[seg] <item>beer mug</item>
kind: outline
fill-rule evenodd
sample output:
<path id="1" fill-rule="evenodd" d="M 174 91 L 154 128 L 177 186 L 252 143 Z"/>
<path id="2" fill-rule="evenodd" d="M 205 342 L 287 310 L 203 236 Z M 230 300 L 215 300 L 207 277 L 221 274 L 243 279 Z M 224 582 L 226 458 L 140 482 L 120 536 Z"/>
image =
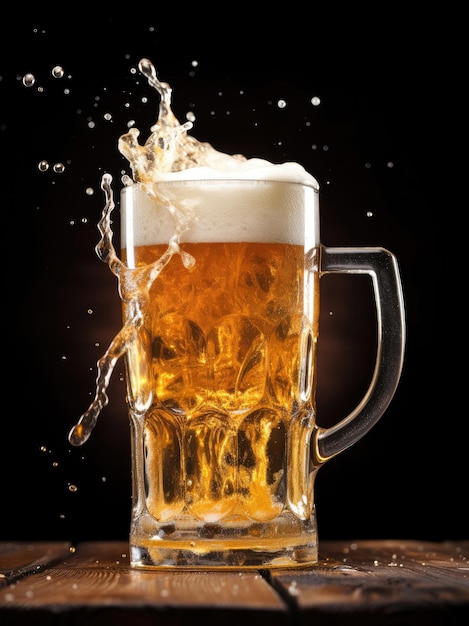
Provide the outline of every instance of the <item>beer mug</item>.
<path id="1" fill-rule="evenodd" d="M 135 268 L 134 284 L 123 299 L 123 320 L 136 329 L 126 356 L 127 394 L 131 428 L 133 502 L 130 535 L 130 557 L 132 566 L 156 568 L 268 568 L 301 566 L 318 562 L 318 544 L 313 485 L 320 466 L 362 438 L 387 410 L 401 375 L 405 338 L 404 310 L 399 270 L 394 255 L 380 247 L 346 248 L 323 246 L 320 241 L 318 188 L 314 185 L 278 180 L 179 180 L 156 181 L 149 192 L 136 183 L 121 190 L 121 231 L 123 260 L 129 268 Z M 332 427 L 320 428 L 315 420 L 321 277 L 328 273 L 367 274 L 371 279 L 375 296 L 378 341 L 376 363 L 369 389 L 355 409 Z"/>

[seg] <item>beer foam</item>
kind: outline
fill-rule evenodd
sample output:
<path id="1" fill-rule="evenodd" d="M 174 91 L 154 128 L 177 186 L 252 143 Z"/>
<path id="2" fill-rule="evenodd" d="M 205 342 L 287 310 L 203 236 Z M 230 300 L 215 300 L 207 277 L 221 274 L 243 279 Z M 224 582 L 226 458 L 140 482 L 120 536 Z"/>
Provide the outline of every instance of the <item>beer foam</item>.
<path id="1" fill-rule="evenodd" d="M 309 185 L 319 191 L 319 185 L 316 179 L 303 168 L 298 162 L 287 162 L 275 164 L 260 158 L 253 158 L 241 161 L 234 157 L 228 159 L 222 159 L 219 163 L 214 159 L 213 167 L 203 166 L 190 168 L 183 170 L 161 174 L 160 180 L 195 180 L 228 179 L 288 182 Z"/>
<path id="2" fill-rule="evenodd" d="M 306 245 L 308 249 L 317 245 L 319 238 L 317 219 L 318 190 L 315 185 L 292 181 L 285 168 L 279 168 L 278 180 L 272 180 L 271 175 L 265 178 L 235 177 L 229 178 L 222 172 L 217 172 L 213 178 L 207 178 L 205 168 L 201 168 L 189 178 L 189 172 L 172 173 L 153 185 L 150 191 L 138 184 L 124 188 L 121 193 L 121 214 L 122 222 L 121 235 L 122 247 L 127 249 L 127 256 L 133 246 L 158 244 L 203 242 L 264 242 Z"/>

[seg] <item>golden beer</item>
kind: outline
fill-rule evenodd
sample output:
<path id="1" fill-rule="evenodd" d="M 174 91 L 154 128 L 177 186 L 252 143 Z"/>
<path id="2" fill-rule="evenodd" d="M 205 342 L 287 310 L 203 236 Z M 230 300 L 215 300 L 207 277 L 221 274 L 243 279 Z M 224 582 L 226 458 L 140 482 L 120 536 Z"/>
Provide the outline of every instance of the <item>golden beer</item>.
<path id="1" fill-rule="evenodd" d="M 236 181 L 237 186 L 216 181 L 169 184 L 163 198 L 124 200 L 125 207 L 147 203 L 161 227 L 169 190 L 174 207 L 183 193 L 197 199 L 197 227 L 202 233 L 204 212 L 212 222 L 214 207 L 223 214 L 223 189 L 234 195 L 229 202 L 236 202 L 236 188 L 243 208 L 238 212 L 238 227 L 226 227 L 227 241 L 191 241 L 196 235 L 189 227 L 151 284 L 144 281 L 146 294 L 139 294 L 141 322 L 132 349 L 127 352 L 128 396 L 133 434 L 134 483 L 134 520 L 130 538 L 144 564 L 213 563 L 231 558 L 233 565 L 260 566 L 255 551 L 270 551 L 275 559 L 286 547 L 310 560 L 315 526 L 312 486 L 313 469 L 305 452 L 314 426 L 315 351 L 319 306 L 318 272 L 311 272 L 304 260 L 315 258 L 315 250 L 305 250 L 305 244 L 293 238 L 287 226 L 270 241 L 257 241 L 269 228 L 259 224 L 259 214 L 252 210 L 266 194 L 266 181 Z M 144 245 L 124 246 L 123 260 L 138 271 L 152 266 L 167 254 L 168 243 L 149 243 L 151 230 L 145 226 Z M 301 204 L 295 200 L 299 216 L 290 215 L 294 229 L 304 228 L 305 195 Z M 135 313 L 135 302 L 124 300 L 123 312 L 126 325 Z M 266 219 L 273 213 L 272 198 L 278 203 L 279 197 L 269 192 Z M 274 183 L 282 198 L 291 183 Z M 132 215 L 132 236 L 137 240 L 136 215 Z M 171 237 L 155 227 L 153 238 Z M 125 239 L 131 218 L 127 214 L 123 229 Z M 239 227 L 248 214 L 250 222 Z M 238 231 L 246 240 L 236 241 Z M 222 221 L 233 220 L 225 214 Z"/>

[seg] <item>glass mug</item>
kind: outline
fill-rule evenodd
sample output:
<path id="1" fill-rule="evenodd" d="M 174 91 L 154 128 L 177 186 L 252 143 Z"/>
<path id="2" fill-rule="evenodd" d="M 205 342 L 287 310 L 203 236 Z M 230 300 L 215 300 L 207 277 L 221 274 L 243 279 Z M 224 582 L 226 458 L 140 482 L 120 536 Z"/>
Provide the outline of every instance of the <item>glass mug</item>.
<path id="1" fill-rule="evenodd" d="M 320 466 L 362 438 L 384 413 L 394 394 L 401 374 L 405 337 L 404 309 L 399 271 L 395 257 L 383 248 L 331 248 L 320 244 L 318 188 L 303 183 L 257 180 L 173 180 L 155 183 L 150 195 L 135 183 L 121 190 L 121 232 L 123 261 L 137 272 L 153 267 L 151 280 L 138 285 L 123 302 L 123 322 L 135 325 L 136 331 L 126 355 L 127 397 L 131 429 L 132 473 L 132 505 L 130 539 L 130 561 L 135 567 L 250 568 L 288 567 L 313 564 L 319 559 L 313 482 Z M 329 429 L 317 426 L 315 406 L 320 279 L 326 273 L 368 274 L 372 281 L 376 305 L 378 341 L 376 363 L 370 387 L 357 408 Z M 170 207 L 193 219 L 182 220 Z"/>

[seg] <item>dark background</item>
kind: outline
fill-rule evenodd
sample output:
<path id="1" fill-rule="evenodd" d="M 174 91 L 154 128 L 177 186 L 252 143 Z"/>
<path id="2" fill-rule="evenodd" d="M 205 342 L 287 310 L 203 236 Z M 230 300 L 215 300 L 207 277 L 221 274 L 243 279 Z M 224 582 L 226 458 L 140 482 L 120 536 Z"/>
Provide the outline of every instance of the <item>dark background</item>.
<path id="1" fill-rule="evenodd" d="M 468 538 L 467 488 L 468 470 L 467 411 L 459 400 L 453 353 L 463 360 L 462 343 L 447 349 L 448 335 L 459 324 L 455 315 L 448 330 L 442 313 L 449 306 L 459 307 L 457 278 L 444 272 L 449 249 L 441 225 L 462 207 L 435 201 L 445 184 L 448 161 L 457 159 L 456 85 L 462 67 L 455 30 L 459 17 L 425 14 L 411 19 L 406 13 L 333 11 L 328 16 L 312 8 L 271 13 L 255 20 L 250 11 L 231 8 L 208 12 L 198 7 L 168 11 L 156 6 L 135 16 L 129 6 L 124 15 L 98 18 L 92 13 L 76 10 L 35 19 L 29 15 L 2 21 L 0 68 L 0 137 L 3 183 L 0 198 L 4 227 L 2 239 L 3 342 L 0 539 L 126 539 L 130 512 L 130 455 L 123 361 L 117 363 L 109 390 L 110 403 L 103 411 L 91 439 L 80 449 L 70 447 L 66 435 L 93 398 L 97 361 L 120 327 L 120 305 L 115 277 L 93 252 L 100 235 L 96 227 L 105 201 L 99 183 L 104 172 L 112 173 L 116 200 L 128 162 L 117 151 L 117 141 L 134 119 L 144 142 L 158 114 L 159 96 L 135 70 L 141 57 L 151 58 L 161 78 L 173 87 L 173 110 L 180 121 L 191 110 L 197 117 L 191 134 L 225 152 L 300 163 L 320 181 L 322 242 L 332 246 L 385 246 L 397 256 L 402 274 L 408 330 L 406 354 L 401 384 L 384 417 L 363 440 L 325 465 L 318 474 L 316 496 L 320 539 L 407 538 L 436 540 Z M 318 390 L 319 424 L 328 426 L 346 415 L 362 396 L 370 380 L 374 343 L 371 289 L 365 278 L 324 279 Z M 21 79 L 27 73 L 35 74 L 35 85 L 26 88 Z M 50 72 L 56 64 L 64 67 L 64 78 L 54 78 Z M 118 205 L 114 217 L 115 242 L 119 236 Z M 51 164 L 47 172 L 37 170 L 41 159 Z M 63 174 L 52 171 L 58 161 L 65 165 Z M 320 106 L 311 105 L 313 96 L 321 98 Z"/>

